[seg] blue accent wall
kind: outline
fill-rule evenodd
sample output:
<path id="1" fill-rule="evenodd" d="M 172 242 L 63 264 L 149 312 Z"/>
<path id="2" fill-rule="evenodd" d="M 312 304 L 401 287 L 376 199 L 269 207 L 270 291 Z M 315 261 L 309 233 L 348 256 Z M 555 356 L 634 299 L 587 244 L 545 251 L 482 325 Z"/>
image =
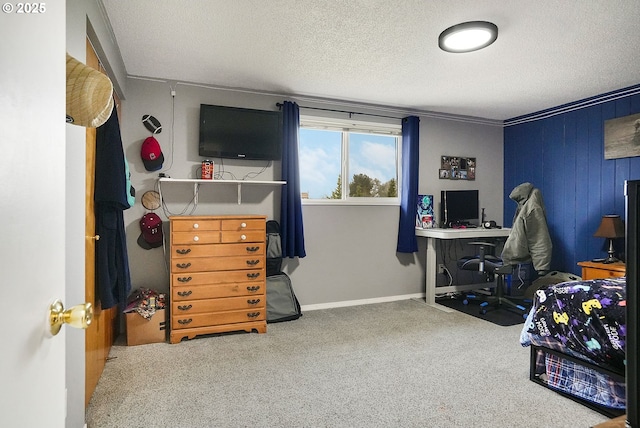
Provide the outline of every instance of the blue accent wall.
<path id="1" fill-rule="evenodd" d="M 517 204 L 507 197 L 512 189 L 523 182 L 530 182 L 541 190 L 547 211 L 547 218 L 553 244 L 552 269 L 581 275 L 581 271 L 576 262 L 606 257 L 606 239 L 593 237 L 603 215 L 616 213 L 625 219 L 624 182 L 629 179 L 640 179 L 640 157 L 604 160 L 604 121 L 640 112 L 640 93 L 617 99 L 579 107 L 584 101 L 574 103 L 576 109 L 571 112 L 571 105 L 562 106 L 562 112 L 548 117 L 526 121 L 526 117 L 518 118 L 519 124 L 509 125 L 510 120 L 505 122 L 504 137 L 504 225 L 510 228 Z M 624 250 L 624 240 L 615 243 L 616 249 Z M 533 114 L 529 117 L 539 117 L 545 115 Z"/>

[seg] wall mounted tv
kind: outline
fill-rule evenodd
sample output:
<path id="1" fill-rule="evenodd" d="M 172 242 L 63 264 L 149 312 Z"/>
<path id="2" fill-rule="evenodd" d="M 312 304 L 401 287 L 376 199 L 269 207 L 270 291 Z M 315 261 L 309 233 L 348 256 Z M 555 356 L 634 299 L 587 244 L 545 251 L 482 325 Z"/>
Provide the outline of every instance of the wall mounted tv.
<path id="1" fill-rule="evenodd" d="M 199 155 L 205 157 L 262 160 L 281 160 L 282 142 L 282 114 L 278 111 L 270 111 L 200 104 Z"/>
<path id="2" fill-rule="evenodd" d="M 441 193 L 441 216 L 443 227 L 454 227 L 458 225 L 479 225 L 479 190 L 443 190 Z"/>

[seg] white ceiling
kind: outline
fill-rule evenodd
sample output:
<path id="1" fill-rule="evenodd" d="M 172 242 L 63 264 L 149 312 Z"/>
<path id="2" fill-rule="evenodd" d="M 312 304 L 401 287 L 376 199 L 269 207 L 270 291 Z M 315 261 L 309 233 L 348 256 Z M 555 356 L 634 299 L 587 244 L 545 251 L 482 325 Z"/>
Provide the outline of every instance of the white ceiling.
<path id="1" fill-rule="evenodd" d="M 102 0 L 121 52 L 128 75 L 225 87 L 249 89 L 286 96 L 303 96 L 370 104 L 412 111 L 428 111 L 498 120 L 504 120 L 634 85 L 640 84 L 640 0 L 248 0 Z M 452 25 L 471 20 L 491 21 L 499 27 L 498 41 L 484 50 L 463 54 L 446 53 L 438 49 L 437 39 L 440 32 Z"/>

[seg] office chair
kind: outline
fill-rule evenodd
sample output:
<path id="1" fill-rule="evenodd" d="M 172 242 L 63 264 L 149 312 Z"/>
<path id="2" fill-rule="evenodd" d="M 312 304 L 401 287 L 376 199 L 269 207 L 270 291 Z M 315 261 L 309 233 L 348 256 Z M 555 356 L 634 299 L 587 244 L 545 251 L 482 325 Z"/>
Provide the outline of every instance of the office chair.
<path id="1" fill-rule="evenodd" d="M 469 245 L 477 246 L 478 250 L 478 254 L 470 256 L 464 256 L 457 261 L 458 268 L 464 270 L 476 271 L 484 274 L 485 280 L 489 283 L 495 282 L 495 290 L 493 294 L 488 296 L 472 294 L 467 294 L 464 303 L 467 304 L 469 300 L 478 299 L 482 300 L 480 307 L 480 313 L 485 314 L 490 310 L 503 308 L 519 314 L 526 318 L 528 309 L 524 306 L 511 300 L 504 296 L 505 276 L 513 272 L 513 266 L 504 264 L 501 258 L 494 255 L 496 244 L 487 242 L 470 242 Z"/>

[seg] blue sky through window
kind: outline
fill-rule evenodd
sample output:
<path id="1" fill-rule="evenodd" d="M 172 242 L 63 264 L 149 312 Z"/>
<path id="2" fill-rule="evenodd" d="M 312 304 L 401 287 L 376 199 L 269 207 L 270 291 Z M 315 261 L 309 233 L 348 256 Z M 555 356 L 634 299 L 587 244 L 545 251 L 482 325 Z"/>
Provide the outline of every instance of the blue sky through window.
<path id="1" fill-rule="evenodd" d="M 301 192 L 307 192 L 310 199 L 322 199 L 330 195 L 336 187 L 338 178 L 341 173 L 341 149 L 342 133 L 337 131 L 300 128 L 300 145 L 299 149 Z M 351 132 L 350 136 L 349 151 L 349 180 L 356 174 L 365 174 L 372 178 L 376 178 L 384 183 L 396 177 L 396 136 L 358 133 Z"/>

